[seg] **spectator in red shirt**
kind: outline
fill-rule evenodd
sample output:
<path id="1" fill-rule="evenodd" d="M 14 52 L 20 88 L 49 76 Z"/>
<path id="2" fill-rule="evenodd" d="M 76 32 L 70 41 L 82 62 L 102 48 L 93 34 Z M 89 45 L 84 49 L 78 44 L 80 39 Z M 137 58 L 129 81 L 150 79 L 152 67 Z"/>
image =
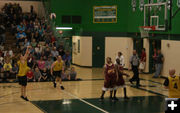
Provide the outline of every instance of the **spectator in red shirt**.
<path id="1" fill-rule="evenodd" d="M 52 36 L 51 39 L 51 44 L 52 42 L 53 46 L 56 40 L 54 36 Z"/>
<path id="2" fill-rule="evenodd" d="M 145 48 L 142 49 L 142 50 L 140 62 L 139 69 L 141 73 L 144 71 L 146 63 L 146 55 Z"/>
<path id="3" fill-rule="evenodd" d="M 28 81 L 31 81 L 32 83 L 34 75 L 34 74 L 32 70 L 31 70 L 27 72 L 27 77 Z"/>
<path id="4" fill-rule="evenodd" d="M 157 66 L 157 59 L 158 53 L 157 55 L 157 50 L 158 49 L 154 48 L 154 53 L 152 57 L 153 57 L 153 69 L 155 70 Z"/>

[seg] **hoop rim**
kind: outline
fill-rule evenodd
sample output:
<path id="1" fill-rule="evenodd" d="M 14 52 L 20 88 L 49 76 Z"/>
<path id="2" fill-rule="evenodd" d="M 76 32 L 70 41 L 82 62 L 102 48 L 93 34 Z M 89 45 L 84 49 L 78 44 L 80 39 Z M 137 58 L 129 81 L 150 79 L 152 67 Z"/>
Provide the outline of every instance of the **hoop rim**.
<path id="1" fill-rule="evenodd" d="M 156 26 L 138 26 L 141 28 L 145 30 L 150 30 L 155 31 L 156 30 Z"/>

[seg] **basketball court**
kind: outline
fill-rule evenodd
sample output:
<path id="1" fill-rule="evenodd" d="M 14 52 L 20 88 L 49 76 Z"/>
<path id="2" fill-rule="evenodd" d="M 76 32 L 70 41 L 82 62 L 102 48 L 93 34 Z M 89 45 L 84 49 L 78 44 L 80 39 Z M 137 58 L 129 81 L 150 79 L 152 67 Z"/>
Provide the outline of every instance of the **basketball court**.
<path id="1" fill-rule="evenodd" d="M 88 2 L 92 7 L 87 5 L 87 9 L 90 7 L 91 15 L 89 20 L 89 16 L 84 16 L 88 21 L 83 27 L 87 25 L 89 28 L 80 29 L 81 25 L 75 26 L 76 30 L 72 32 L 77 32 L 75 36 L 72 36 L 65 41 L 71 41 L 66 45 L 68 49 L 72 49 L 72 62 L 77 72 L 77 76 L 82 79 L 79 81 L 64 81 L 63 84 L 65 90 L 61 90 L 60 87 L 54 88 L 52 82 L 29 82 L 27 86 L 27 96 L 30 101 L 25 101 L 20 98 L 20 86 L 16 83 L 0 83 L 0 113 L 165 113 L 165 100 L 168 96 L 168 90 L 164 88 L 163 84 L 165 79 L 163 78 L 168 76 L 168 70 L 172 67 L 177 69 L 177 75 L 179 73 L 178 66 L 179 54 L 175 56 L 176 61 L 169 55 L 174 53 L 178 46 L 180 48 L 176 42 L 170 42 L 171 38 L 173 40 L 179 39 L 175 35 L 180 31 L 172 29 L 177 25 L 172 24 L 172 20 L 178 13 L 179 6 L 174 8 L 174 11 L 172 11 L 170 0 L 137 0 L 132 0 L 132 2 L 127 2 L 131 11 L 127 16 L 121 17 L 125 20 L 128 18 L 127 26 L 123 23 L 122 25 L 118 23 L 120 21 L 117 15 L 124 12 L 118 10 L 119 6 L 114 3 L 112 3 L 110 7 L 106 2 L 102 5 L 98 2 L 94 6 Z M 109 91 L 106 92 L 104 101 L 99 101 L 101 94 L 104 82 L 103 69 L 102 69 L 106 57 L 111 57 L 113 62 L 119 50 L 121 51 L 126 58 L 125 72 L 131 76 L 129 77 L 124 77 L 126 82 L 128 99 L 124 99 L 123 90 L 121 87 L 117 92 L 118 101 L 111 101 L 109 98 Z M 129 65 L 129 59 L 132 54 L 133 49 L 136 49 L 139 54 L 142 48 L 145 48 L 147 53 L 147 61 L 145 70 L 145 74 L 139 74 L 141 87 L 135 87 L 135 85 L 130 84 L 129 79 L 133 75 L 132 71 L 128 71 Z M 154 74 L 152 59 L 153 51 L 154 48 L 162 49 L 166 58 L 163 69 L 163 77 L 156 78 L 152 78 Z M 67 33 L 73 33 L 70 31 L 61 31 L 56 28 L 58 36 Z M 108 27 L 116 30 L 112 32 L 108 31 Z M 92 32 L 96 26 L 97 27 L 97 32 Z M 58 11 L 54 9 L 56 14 L 58 20 Z M 108 14 L 108 10 L 111 15 L 103 15 L 104 13 Z M 118 26 L 122 26 L 119 33 Z M 54 6 L 59 7 L 54 1 Z M 57 20 L 53 20 L 54 24 Z M 58 23 L 58 24 L 54 26 L 62 25 Z M 117 23 L 117 26 L 112 26 Z M 87 23 L 90 21 L 92 24 Z M 127 10 L 121 10 L 125 12 Z M 77 35 L 83 35 L 81 36 L 76 36 Z"/>
<path id="2" fill-rule="evenodd" d="M 1 95 L 0 96 L 0 111 L 3 113 L 44 113 L 85 113 L 83 112 L 92 113 L 117 113 L 121 112 L 126 113 L 163 113 L 165 105 L 164 99 L 168 94 L 167 90 L 164 90 L 162 84 L 165 79 L 152 79 L 152 75 L 141 75 L 141 83 L 143 86 L 139 88 L 136 88 L 126 81 L 127 87 L 127 94 L 130 99 L 126 100 L 123 97 L 122 89 L 118 89 L 118 95 L 119 101 L 113 102 L 109 100 L 109 92 L 106 93 L 104 102 L 100 102 L 99 99 L 104 80 L 101 74 L 103 69 L 89 69 L 76 67 L 79 77 L 82 78 L 82 81 L 73 81 L 63 82 L 65 89 L 64 91 L 58 87 L 54 89 L 52 82 L 34 83 L 28 83 L 27 91 L 30 100 L 28 103 L 20 98 L 20 94 L 19 90 L 20 86 L 16 83 L 1 83 L 0 86 Z M 131 74 L 131 72 L 126 72 Z"/>

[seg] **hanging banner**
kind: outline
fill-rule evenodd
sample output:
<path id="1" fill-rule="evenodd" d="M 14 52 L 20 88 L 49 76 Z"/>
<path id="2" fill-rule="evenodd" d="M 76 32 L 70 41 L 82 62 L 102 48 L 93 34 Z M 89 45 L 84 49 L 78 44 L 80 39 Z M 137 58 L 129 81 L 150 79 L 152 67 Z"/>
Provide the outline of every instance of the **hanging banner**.
<path id="1" fill-rule="evenodd" d="M 132 7 L 134 13 L 136 9 L 136 0 L 132 0 Z"/>
<path id="2" fill-rule="evenodd" d="M 167 0 L 167 7 L 170 11 L 171 7 L 171 0 Z M 179 0 L 177 0 L 177 1 L 178 1 Z"/>
<path id="3" fill-rule="evenodd" d="M 93 22 L 96 23 L 116 23 L 117 21 L 117 6 L 94 6 L 93 9 Z"/>
<path id="4" fill-rule="evenodd" d="M 150 4 L 153 4 L 154 3 L 153 0 L 150 0 Z M 150 11 L 152 11 L 152 7 L 150 7 Z"/>
<path id="5" fill-rule="evenodd" d="M 177 5 L 180 9 L 180 0 L 177 0 Z"/>
<path id="6" fill-rule="evenodd" d="M 144 0 L 139 0 L 139 7 L 142 12 L 144 8 Z"/>

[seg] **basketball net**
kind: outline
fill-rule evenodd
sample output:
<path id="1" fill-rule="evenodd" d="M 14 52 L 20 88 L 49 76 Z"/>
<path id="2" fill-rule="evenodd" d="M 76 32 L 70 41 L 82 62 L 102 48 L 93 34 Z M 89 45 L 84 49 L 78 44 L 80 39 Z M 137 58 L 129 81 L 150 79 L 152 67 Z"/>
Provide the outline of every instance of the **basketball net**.
<path id="1" fill-rule="evenodd" d="M 155 29 L 155 26 L 141 26 L 140 25 L 139 30 L 140 28 L 141 38 L 148 38 L 149 36 L 149 31 L 152 30 L 150 31 L 155 31 L 156 27 Z"/>

